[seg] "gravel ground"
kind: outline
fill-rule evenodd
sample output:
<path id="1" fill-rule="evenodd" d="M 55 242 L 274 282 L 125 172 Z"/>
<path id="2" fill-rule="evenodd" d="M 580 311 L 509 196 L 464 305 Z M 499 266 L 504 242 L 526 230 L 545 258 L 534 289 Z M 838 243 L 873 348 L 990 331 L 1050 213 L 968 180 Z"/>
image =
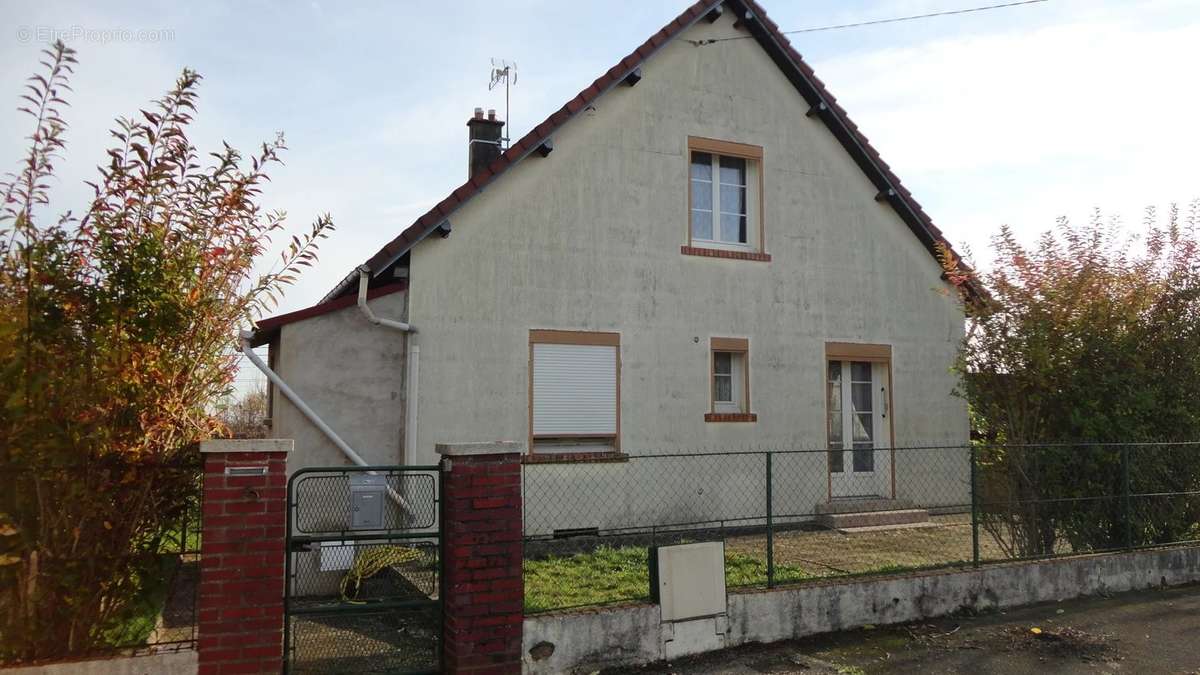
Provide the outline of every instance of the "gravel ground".
<path id="1" fill-rule="evenodd" d="M 1140 591 L 1111 596 L 1045 604 L 976 616 L 963 616 L 898 626 L 855 630 L 769 645 L 750 645 L 700 657 L 633 669 L 605 671 L 612 673 L 694 673 L 705 675 L 756 673 L 811 675 L 874 673 L 932 675 L 968 672 L 972 675 L 1129 673 L 1200 674 L 1200 584 L 1170 589 Z"/>

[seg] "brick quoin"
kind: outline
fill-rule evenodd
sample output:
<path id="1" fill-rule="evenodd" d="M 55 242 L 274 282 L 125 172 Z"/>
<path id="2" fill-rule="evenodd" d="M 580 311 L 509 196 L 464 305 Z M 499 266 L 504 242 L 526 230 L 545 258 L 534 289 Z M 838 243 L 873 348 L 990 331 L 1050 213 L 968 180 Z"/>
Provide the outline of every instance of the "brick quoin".
<path id="1" fill-rule="evenodd" d="M 443 456 L 442 531 L 444 542 L 443 665 L 446 673 L 495 674 L 517 674 L 521 672 L 523 613 L 521 468 L 523 448 L 515 443 L 438 444 L 437 451 Z"/>
<path id="2" fill-rule="evenodd" d="M 280 673 L 283 662 L 284 583 L 286 512 L 286 459 L 292 440 L 212 440 L 201 444 L 204 467 L 202 513 L 201 576 L 197 599 L 198 639 L 198 675 L 255 674 Z M 237 469 L 265 472 L 261 474 L 237 475 Z"/>

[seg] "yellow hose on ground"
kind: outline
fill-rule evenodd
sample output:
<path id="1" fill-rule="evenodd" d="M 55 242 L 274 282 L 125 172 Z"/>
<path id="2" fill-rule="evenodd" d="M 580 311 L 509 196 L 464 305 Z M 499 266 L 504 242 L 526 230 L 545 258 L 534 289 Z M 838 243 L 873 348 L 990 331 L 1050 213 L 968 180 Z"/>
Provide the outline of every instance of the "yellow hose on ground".
<path id="1" fill-rule="evenodd" d="M 340 590 L 342 599 L 347 602 L 356 603 L 362 603 L 357 598 L 362 587 L 363 581 L 370 578 L 381 571 L 389 567 L 413 561 L 420 557 L 420 551 L 416 548 L 396 546 L 382 546 L 360 551 L 341 582 Z M 349 593 L 352 587 L 354 593 Z"/>

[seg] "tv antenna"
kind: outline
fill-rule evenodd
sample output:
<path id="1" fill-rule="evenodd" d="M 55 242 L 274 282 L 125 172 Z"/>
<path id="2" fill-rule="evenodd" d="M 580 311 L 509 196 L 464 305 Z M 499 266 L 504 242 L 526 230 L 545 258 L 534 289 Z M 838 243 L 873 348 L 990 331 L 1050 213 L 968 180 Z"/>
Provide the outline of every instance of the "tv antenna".
<path id="1" fill-rule="evenodd" d="M 510 113 L 510 87 L 517 85 L 517 65 L 504 59 L 492 58 L 491 63 L 492 67 L 490 81 L 488 87 L 489 91 L 494 90 L 502 81 L 505 89 L 505 134 L 502 138 L 506 149 L 510 144 L 509 134 L 512 127 Z"/>

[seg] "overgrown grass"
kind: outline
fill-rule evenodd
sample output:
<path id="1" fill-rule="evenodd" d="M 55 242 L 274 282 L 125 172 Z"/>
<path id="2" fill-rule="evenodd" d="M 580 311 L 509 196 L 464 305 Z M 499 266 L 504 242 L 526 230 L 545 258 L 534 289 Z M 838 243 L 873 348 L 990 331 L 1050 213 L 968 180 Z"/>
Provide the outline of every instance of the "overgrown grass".
<path id="1" fill-rule="evenodd" d="M 644 547 L 621 547 L 599 546 L 594 551 L 566 556 L 554 556 L 524 562 L 525 607 L 528 612 L 649 599 L 648 549 Z M 728 587 L 761 585 L 767 583 L 766 559 L 727 549 L 725 555 L 726 583 Z M 810 574 L 796 566 L 776 565 L 776 574 L 791 580 L 810 578 Z"/>
<path id="2" fill-rule="evenodd" d="M 160 556 L 146 569 L 135 572 L 132 576 L 136 581 L 138 588 L 135 600 L 129 602 L 121 616 L 116 618 L 115 625 L 101 631 L 100 645 L 107 647 L 118 647 L 144 645 L 154 630 L 165 605 L 169 591 L 169 583 L 180 563 L 178 557 L 169 555 Z"/>

